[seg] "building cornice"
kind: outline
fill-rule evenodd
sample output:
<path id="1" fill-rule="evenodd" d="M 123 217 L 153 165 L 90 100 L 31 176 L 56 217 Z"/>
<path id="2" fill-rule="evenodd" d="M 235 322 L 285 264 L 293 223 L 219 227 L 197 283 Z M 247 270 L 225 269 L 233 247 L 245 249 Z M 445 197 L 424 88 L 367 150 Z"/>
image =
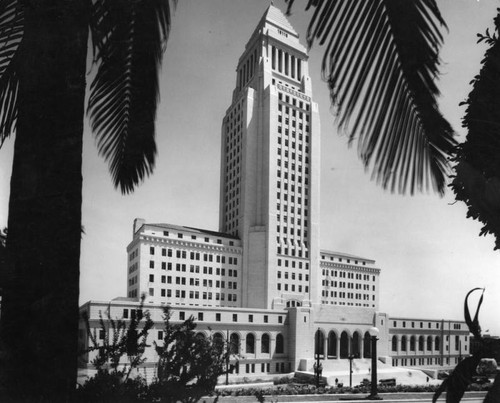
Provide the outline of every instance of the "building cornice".
<path id="1" fill-rule="evenodd" d="M 169 238 L 157 237 L 153 235 L 145 235 L 141 234 L 138 238 L 140 242 L 148 243 L 153 243 L 156 245 L 173 245 L 179 247 L 198 249 L 223 252 L 228 252 L 241 255 L 242 253 L 242 246 L 232 246 L 220 244 L 207 244 L 199 242 L 195 242 L 187 240 L 179 239 L 173 239 Z"/>

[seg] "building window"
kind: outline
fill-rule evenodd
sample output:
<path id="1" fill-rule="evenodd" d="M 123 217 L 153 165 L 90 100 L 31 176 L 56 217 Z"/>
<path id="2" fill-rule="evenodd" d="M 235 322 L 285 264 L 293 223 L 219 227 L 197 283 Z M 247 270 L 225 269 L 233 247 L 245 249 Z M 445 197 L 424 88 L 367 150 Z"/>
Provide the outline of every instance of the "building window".
<path id="1" fill-rule="evenodd" d="M 249 314 L 248 320 L 251 324 L 253 321 L 253 315 L 251 314 Z"/>
<path id="2" fill-rule="evenodd" d="M 284 340 L 282 334 L 278 334 L 276 337 L 276 353 L 279 354 L 283 354 L 284 352 Z"/>
<path id="3" fill-rule="evenodd" d="M 219 322 L 221 321 L 221 315 L 220 313 L 216 313 L 216 321 Z"/>
<path id="4" fill-rule="evenodd" d="M 268 354 L 269 354 L 270 350 L 270 338 L 268 334 L 263 334 L 261 338 L 261 353 Z"/>
<path id="5" fill-rule="evenodd" d="M 254 354 L 255 352 L 255 338 L 253 334 L 248 334 L 246 338 L 246 353 L 250 354 Z"/>
<path id="6" fill-rule="evenodd" d="M 203 312 L 198 312 L 198 321 L 202 321 L 204 320 L 204 316 Z"/>
<path id="7" fill-rule="evenodd" d="M 181 311 L 179 313 L 179 320 L 185 320 L 185 312 Z"/>
<path id="8" fill-rule="evenodd" d="M 155 253 L 155 248 L 154 247 L 150 247 L 150 255 L 154 255 Z"/>
<path id="9" fill-rule="evenodd" d="M 233 322 L 237 322 L 238 320 L 238 316 L 237 314 L 233 314 L 232 318 Z M 231 295 L 230 293 L 229 295 Z"/>

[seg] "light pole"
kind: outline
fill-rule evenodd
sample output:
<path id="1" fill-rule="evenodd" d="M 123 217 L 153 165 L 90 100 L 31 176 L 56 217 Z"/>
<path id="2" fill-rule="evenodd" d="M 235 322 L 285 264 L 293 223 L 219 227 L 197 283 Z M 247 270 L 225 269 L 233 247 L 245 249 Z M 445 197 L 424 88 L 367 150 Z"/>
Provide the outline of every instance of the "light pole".
<path id="1" fill-rule="evenodd" d="M 358 358 L 359 357 L 355 354 L 349 354 L 347 357 L 349 361 L 349 387 L 353 388 L 352 387 L 352 376 L 353 372 L 352 367 L 352 363 L 354 359 Z"/>
<path id="2" fill-rule="evenodd" d="M 377 375 L 377 343 L 379 331 L 376 327 L 369 328 L 369 332 L 371 339 L 371 390 L 370 395 L 365 399 L 372 400 L 383 400 L 378 394 Z"/>
<path id="3" fill-rule="evenodd" d="M 229 364 L 231 349 L 230 351 L 229 330 L 227 330 L 226 339 L 226 349 L 227 347 L 226 354 L 226 375 L 225 384 L 227 385 L 229 384 L 228 380 L 229 372 Z"/>
<path id="4" fill-rule="evenodd" d="M 323 347 L 324 346 L 320 346 L 320 330 L 319 327 L 316 333 L 316 349 L 315 347 L 316 353 L 316 362 L 314 365 L 314 369 L 316 381 L 316 387 L 320 387 L 320 379 L 322 372 L 322 366 L 320 360 L 320 352 Z"/>

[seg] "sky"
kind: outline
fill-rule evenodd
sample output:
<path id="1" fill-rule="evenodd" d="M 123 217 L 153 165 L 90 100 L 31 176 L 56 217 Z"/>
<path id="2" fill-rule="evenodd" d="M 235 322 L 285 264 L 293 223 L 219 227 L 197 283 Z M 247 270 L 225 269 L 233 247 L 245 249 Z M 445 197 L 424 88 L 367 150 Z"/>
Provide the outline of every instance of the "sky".
<path id="1" fill-rule="evenodd" d="M 82 241 L 80 303 L 90 300 L 106 300 L 126 295 L 127 256 L 126 247 L 132 239 L 133 218 L 140 217 L 151 223 L 166 223 L 218 230 L 220 151 L 220 134 L 222 119 L 229 105 L 236 80 L 236 63 L 257 23 L 269 4 L 269 0 L 183 0 L 178 3 L 161 73 L 161 97 L 156 124 L 158 155 L 155 171 L 132 195 L 123 196 L 113 187 L 106 163 L 99 156 L 87 122 L 84 141 L 83 186 L 83 223 L 85 231 Z M 411 197 L 391 194 L 370 181 L 354 149 L 347 148 L 347 139 L 337 133 L 330 107 L 328 90 L 320 75 L 322 49 L 315 47 L 310 52 L 309 69 L 313 86 L 313 99 L 319 104 L 321 124 L 321 248 L 358 255 L 375 260 L 381 270 L 380 289 L 380 310 L 391 316 L 463 320 L 463 300 L 468 290 L 474 287 L 487 287 L 480 317 L 483 331 L 500 335 L 500 322 L 495 317 L 500 301 L 500 252 L 494 250 L 493 236 L 479 237 L 480 223 L 466 218 L 466 205 L 456 202 L 450 190 L 442 198 L 434 194 L 422 194 Z M 470 90 L 469 82 L 478 72 L 486 46 L 476 43 L 476 34 L 493 27 L 493 19 L 500 4 L 498 0 L 438 0 L 438 5 L 449 28 L 442 51 L 442 75 L 438 84 L 442 94 L 439 101 L 442 112 L 456 130 L 460 142 L 466 135 L 460 123 L 465 108 L 459 106 Z M 0 228 L 7 225 L 9 187 L 14 136 L 0 149 Z M 305 43 L 305 35 L 310 14 L 304 11 L 306 1 L 296 0 L 290 21 Z M 273 4 L 284 11 L 286 6 L 283 0 L 275 0 Z"/>

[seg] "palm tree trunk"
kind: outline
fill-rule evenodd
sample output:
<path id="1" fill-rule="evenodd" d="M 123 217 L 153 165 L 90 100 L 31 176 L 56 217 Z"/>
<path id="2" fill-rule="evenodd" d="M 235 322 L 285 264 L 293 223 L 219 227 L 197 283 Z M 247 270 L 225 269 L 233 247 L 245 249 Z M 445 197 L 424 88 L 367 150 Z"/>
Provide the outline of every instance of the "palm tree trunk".
<path id="1" fill-rule="evenodd" d="M 7 247 L 10 263 L 8 278 L 4 279 L 1 323 L 0 332 L 5 361 L 0 364 L 4 393 L 11 398 L 41 401 L 68 401 L 76 385 L 80 245 L 81 229 L 82 176 L 81 172 L 86 63 L 88 32 L 88 0 L 27 0 L 25 31 L 21 51 L 22 64 L 19 70 L 19 105 L 10 196 Z"/>

